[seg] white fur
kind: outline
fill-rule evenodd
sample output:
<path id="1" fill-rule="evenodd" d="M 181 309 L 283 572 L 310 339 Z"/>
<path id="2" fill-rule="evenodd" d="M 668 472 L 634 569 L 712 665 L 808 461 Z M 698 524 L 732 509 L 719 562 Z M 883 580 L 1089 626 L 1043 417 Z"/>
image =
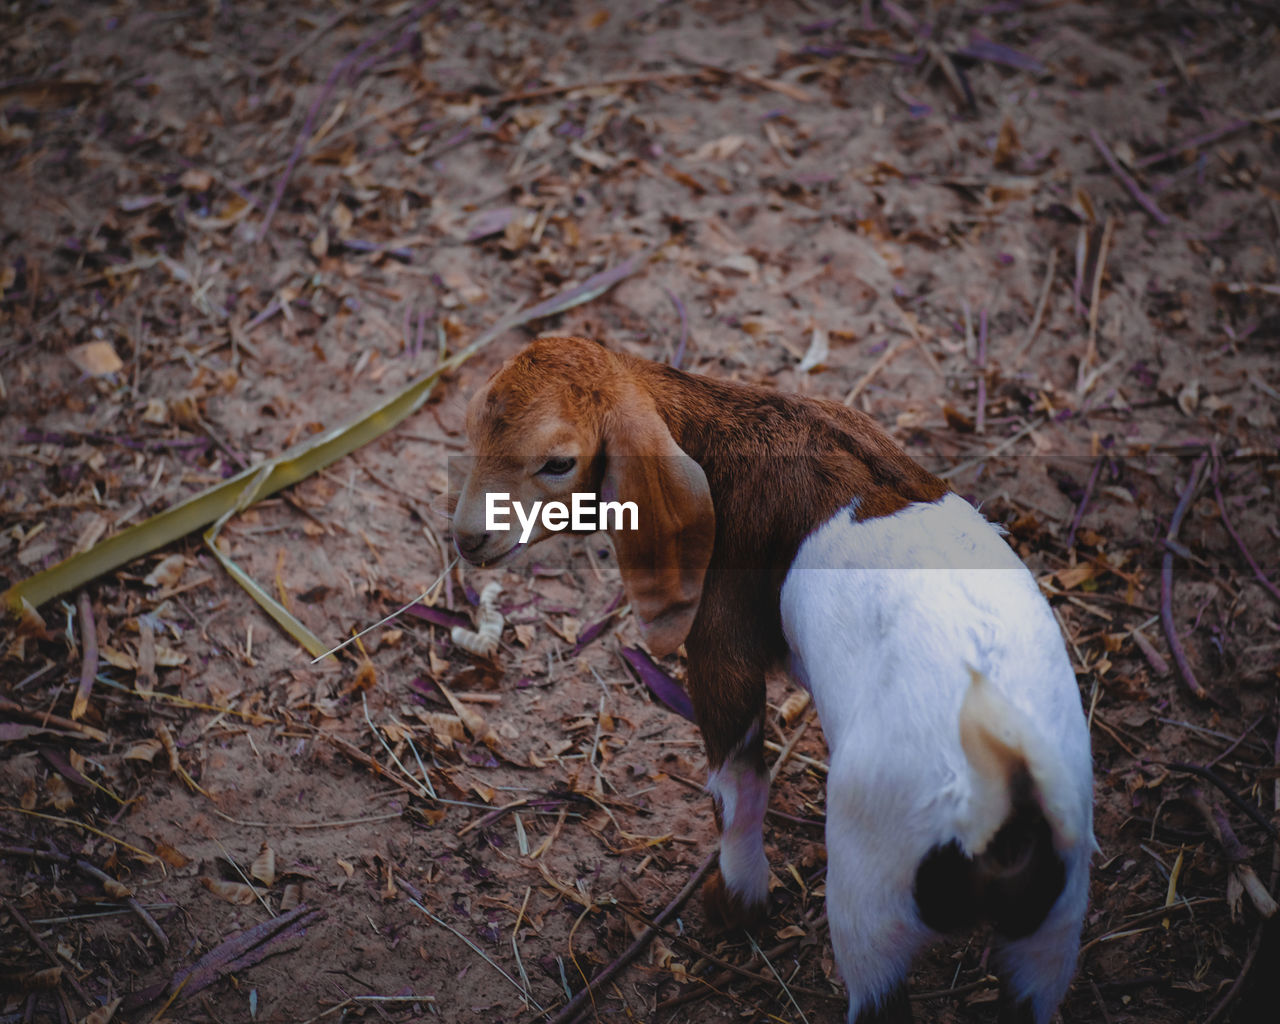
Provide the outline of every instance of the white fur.
<path id="1" fill-rule="evenodd" d="M 1092 775 L 1088 733 L 1074 676 L 1055 620 L 1033 577 L 992 525 L 957 494 L 932 504 L 914 504 L 891 516 L 857 522 L 849 508 L 838 513 L 804 541 L 781 590 L 781 613 L 796 679 L 811 691 L 831 753 L 827 798 L 828 912 L 835 955 L 850 993 L 849 1021 L 903 978 L 914 952 L 934 935 L 919 918 L 913 892 L 916 868 L 931 848 L 958 838 L 970 853 L 979 852 L 991 833 L 992 806 L 1006 806 L 962 746 L 960 721 L 974 669 L 986 682 L 966 707 L 971 723 L 986 715 L 990 727 L 976 732 L 1008 741 L 1024 753 L 1068 871 L 1066 888 L 1037 932 L 1005 947 L 1002 956 L 1017 995 L 1032 1000 L 1037 1023 L 1049 1020 L 1074 972 L 1092 849 Z"/>
<path id="2" fill-rule="evenodd" d="M 706 789 L 720 802 L 722 830 L 720 844 L 719 865 L 727 890 L 748 906 L 763 907 L 768 897 L 769 867 L 763 844 L 763 821 L 768 801 L 769 779 L 758 773 L 743 751 L 755 739 L 757 726 L 753 726 L 729 758 L 709 776 Z"/>

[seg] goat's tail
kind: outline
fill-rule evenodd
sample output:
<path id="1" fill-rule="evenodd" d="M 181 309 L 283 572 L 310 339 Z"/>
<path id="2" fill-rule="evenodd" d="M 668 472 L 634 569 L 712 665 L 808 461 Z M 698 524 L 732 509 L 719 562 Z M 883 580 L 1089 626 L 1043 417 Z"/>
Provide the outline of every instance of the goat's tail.
<path id="1" fill-rule="evenodd" d="M 934 850 L 920 866 L 915 893 L 925 922 L 942 931 L 969 925 L 978 918 L 991 920 L 1002 935 L 1014 939 L 1034 931 L 1048 914 L 1065 885 L 1067 864 L 1064 855 L 1086 837 L 1087 823 L 1079 821 L 1078 802 L 1063 761 L 1027 718 L 978 671 L 970 669 L 972 682 L 962 704 L 959 719 L 960 738 L 970 770 L 971 799 L 959 827 L 956 842 Z"/>

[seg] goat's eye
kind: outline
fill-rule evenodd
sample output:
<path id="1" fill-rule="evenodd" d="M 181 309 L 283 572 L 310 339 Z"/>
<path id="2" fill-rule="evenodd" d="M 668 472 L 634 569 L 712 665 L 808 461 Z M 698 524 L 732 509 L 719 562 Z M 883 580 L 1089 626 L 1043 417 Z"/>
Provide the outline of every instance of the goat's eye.
<path id="1" fill-rule="evenodd" d="M 576 459 L 572 457 L 559 456 L 549 458 L 538 471 L 538 475 L 549 476 L 562 476 L 570 472 L 576 465 Z"/>

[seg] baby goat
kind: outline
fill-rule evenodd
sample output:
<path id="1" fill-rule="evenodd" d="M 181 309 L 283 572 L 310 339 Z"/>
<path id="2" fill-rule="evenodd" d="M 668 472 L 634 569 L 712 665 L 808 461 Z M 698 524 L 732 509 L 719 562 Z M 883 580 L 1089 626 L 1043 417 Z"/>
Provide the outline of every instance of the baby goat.
<path id="1" fill-rule="evenodd" d="M 496 565 L 550 534 L 541 523 L 519 544 L 514 533 L 487 530 L 486 495 L 502 491 L 525 506 L 582 491 L 639 506 L 639 529 L 611 531 L 627 595 L 649 647 L 660 655 L 687 644 L 689 692 L 704 739 L 720 829 L 720 875 L 709 888 L 709 900 L 730 921 L 750 921 L 766 908 L 769 878 L 762 831 L 769 784 L 763 753 L 766 672 L 782 663 L 813 696 L 831 755 L 827 792 L 828 914 L 835 956 L 849 993 L 849 1024 L 911 1020 L 904 980 L 914 953 L 935 935 L 989 921 L 1000 938 L 1001 1024 L 1046 1024 L 1073 975 L 1093 849 L 1090 747 L 1076 682 L 1055 620 L 1034 579 L 993 526 L 945 484 L 905 456 L 870 417 L 842 405 L 699 376 L 608 350 L 583 338 L 537 340 L 500 368 L 469 404 L 466 430 L 475 457 L 455 508 L 452 531 L 460 554 L 477 565 Z"/>

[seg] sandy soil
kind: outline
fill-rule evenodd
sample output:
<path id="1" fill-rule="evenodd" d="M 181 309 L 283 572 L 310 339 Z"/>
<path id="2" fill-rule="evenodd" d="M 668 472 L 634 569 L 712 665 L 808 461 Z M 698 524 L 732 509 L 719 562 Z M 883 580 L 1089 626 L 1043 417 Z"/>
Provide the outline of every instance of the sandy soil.
<path id="1" fill-rule="evenodd" d="M 1063 1021 L 1273 1020 L 1280 934 L 1260 916 L 1277 871 L 1277 519 L 1280 303 L 1280 30 L 1270 4 L 1247 2 L 829 4 L 779 3 L 11 4 L 0 16 L 0 587 L 9 585 L 375 406 L 509 314 L 646 253 L 623 282 L 590 303 L 503 333 L 438 383 L 423 409 L 393 431 L 226 523 L 226 553 L 331 644 L 412 600 L 442 573 L 449 458 L 461 454 L 464 400 L 496 365 L 538 332 L 581 333 L 653 360 L 857 404 L 1002 524 L 1049 594 L 1069 639 L 1094 738 L 1100 847 L 1081 963 Z M 698 731 L 656 700 L 620 656 L 638 641 L 604 537 L 555 540 L 512 569 L 453 573 L 432 604 L 365 637 L 364 652 L 316 665 L 221 568 L 195 533 L 40 607 L 44 626 L 5 624 L 0 655 L 0 896 L 5 1020 L 164 1020 L 183 1021 L 419 1020 L 532 1022 L 555 1012 L 675 897 L 714 846 Z M 671 1022 L 844 1020 L 823 914 L 823 740 L 810 727 L 781 771 L 768 824 L 776 913 L 754 939 L 714 933 L 695 899 L 594 1002 L 586 1019 Z M 943 942 L 912 973 L 918 1020 L 994 1021 L 986 935 Z M 496 577 L 507 626 L 492 660 L 453 645 L 446 623 L 471 620 L 477 590 Z M 88 707 L 72 717 L 91 635 Z M 784 746 L 798 726 L 771 717 L 769 741 Z M 1184 493 L 1187 513 L 1169 544 L 1170 518 Z M 781 678 L 769 684 L 777 708 L 793 691 Z"/>

